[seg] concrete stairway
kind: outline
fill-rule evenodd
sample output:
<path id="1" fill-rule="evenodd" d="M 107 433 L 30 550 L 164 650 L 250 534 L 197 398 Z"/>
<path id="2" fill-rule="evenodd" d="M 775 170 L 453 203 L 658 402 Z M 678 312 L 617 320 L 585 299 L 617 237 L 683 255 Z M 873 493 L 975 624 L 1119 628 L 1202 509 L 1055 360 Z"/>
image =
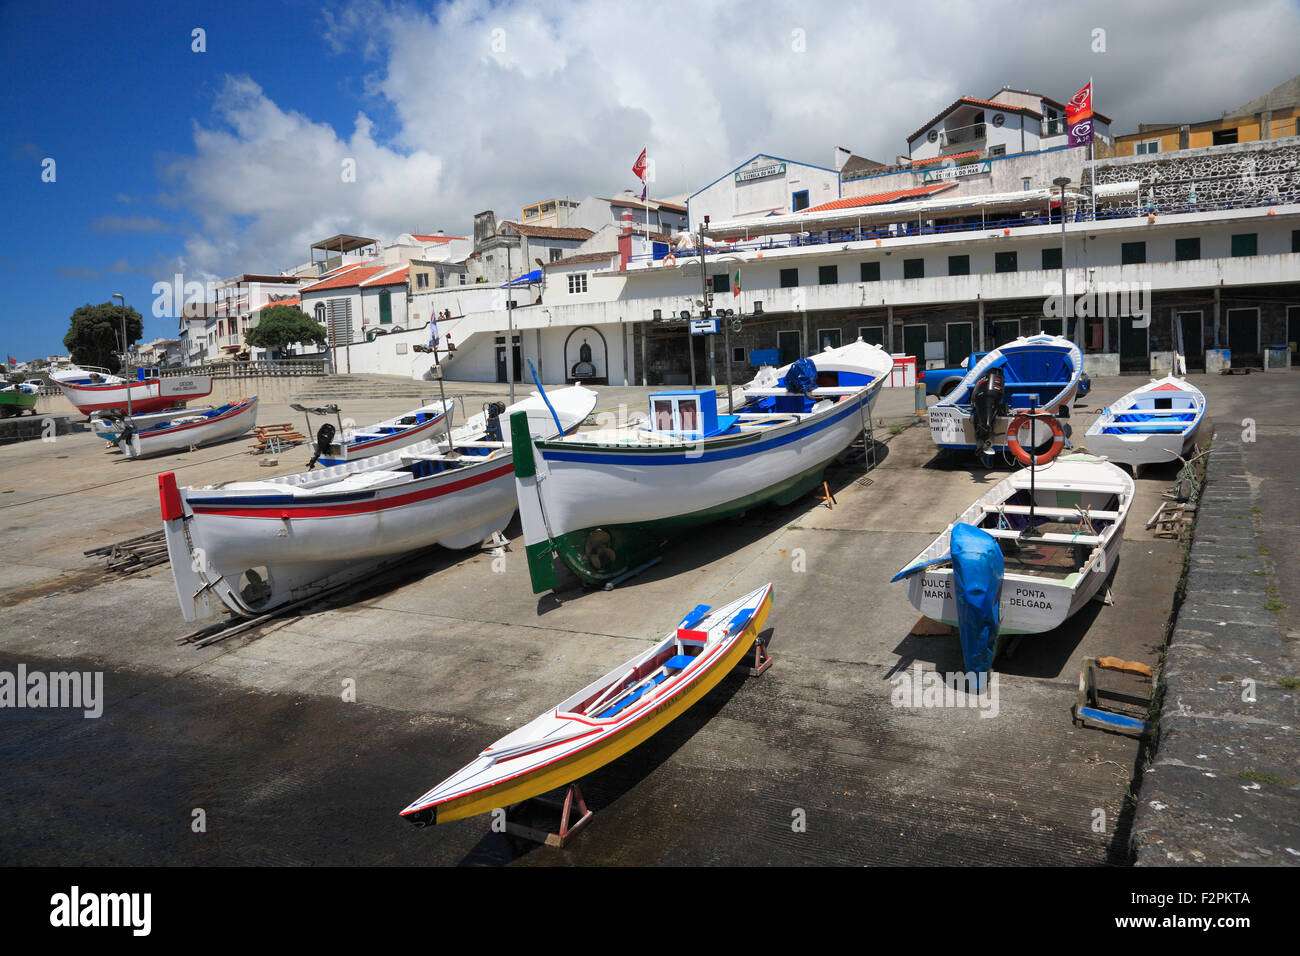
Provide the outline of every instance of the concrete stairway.
<path id="1" fill-rule="evenodd" d="M 323 376 L 314 380 L 292 397 L 292 401 L 322 403 L 342 400 L 408 398 L 414 403 L 436 394 L 437 382 L 423 382 L 404 377 L 373 374 Z"/>

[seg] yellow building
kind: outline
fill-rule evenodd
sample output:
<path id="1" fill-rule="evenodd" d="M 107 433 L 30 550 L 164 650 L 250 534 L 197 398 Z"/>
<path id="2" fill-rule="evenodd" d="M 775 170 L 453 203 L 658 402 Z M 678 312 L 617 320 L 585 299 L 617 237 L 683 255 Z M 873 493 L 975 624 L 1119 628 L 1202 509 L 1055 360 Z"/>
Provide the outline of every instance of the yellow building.
<path id="1" fill-rule="evenodd" d="M 1116 155 L 1121 157 L 1282 138 L 1300 135 L 1300 74 L 1285 82 L 1264 95 L 1226 113 L 1220 118 L 1193 123 L 1139 124 L 1138 132 L 1116 137 Z"/>

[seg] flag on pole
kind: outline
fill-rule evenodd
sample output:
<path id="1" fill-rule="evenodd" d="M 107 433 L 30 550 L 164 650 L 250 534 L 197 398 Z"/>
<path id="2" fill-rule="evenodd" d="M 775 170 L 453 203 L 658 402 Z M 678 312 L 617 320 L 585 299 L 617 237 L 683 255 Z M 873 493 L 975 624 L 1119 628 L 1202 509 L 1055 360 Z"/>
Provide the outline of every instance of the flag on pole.
<path id="1" fill-rule="evenodd" d="M 430 333 L 429 346 L 430 350 L 436 351 L 440 338 L 438 331 L 436 316 L 431 315 L 430 328 Z"/>
<path id="2" fill-rule="evenodd" d="M 1074 95 L 1066 107 L 1066 119 L 1068 134 L 1068 146 L 1073 147 L 1091 144 L 1093 140 L 1092 80 Z"/>
<path id="3" fill-rule="evenodd" d="M 9 364 L 14 365 L 18 363 L 18 360 L 11 355 L 7 357 Z"/>
<path id="4" fill-rule="evenodd" d="M 647 168 L 647 149 L 644 147 L 639 156 L 631 169 L 644 184 Z"/>
<path id="5" fill-rule="evenodd" d="M 733 288 L 733 298 L 738 297 L 741 292 L 741 285 L 740 270 L 738 266 L 734 273 L 732 282 Z"/>

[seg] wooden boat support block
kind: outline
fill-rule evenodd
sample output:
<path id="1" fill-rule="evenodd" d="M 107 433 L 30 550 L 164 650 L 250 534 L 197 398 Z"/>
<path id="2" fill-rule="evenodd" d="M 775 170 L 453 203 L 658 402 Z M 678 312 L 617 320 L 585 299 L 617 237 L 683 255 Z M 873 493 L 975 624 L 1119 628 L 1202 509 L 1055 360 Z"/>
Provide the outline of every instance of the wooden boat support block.
<path id="1" fill-rule="evenodd" d="M 1104 669 L 1118 671 L 1148 678 L 1153 678 L 1153 669 L 1148 665 L 1140 662 L 1128 661 L 1119 658 L 1107 656 L 1096 658 L 1097 666 Z"/>
<path id="2" fill-rule="evenodd" d="M 747 668 L 750 677 L 757 677 L 764 673 L 773 663 L 774 659 L 767 651 L 765 643 L 756 639 L 754 645 L 754 660 L 753 665 Z"/>
<path id="3" fill-rule="evenodd" d="M 574 783 L 568 787 L 562 804 L 540 797 L 511 806 L 506 810 L 505 831 L 508 835 L 543 845 L 562 848 L 592 819 L 594 813 L 586 805 L 578 784 Z M 560 810 L 560 818 L 557 832 L 551 832 L 509 820 L 510 815 L 529 803 L 534 803 Z M 580 815 L 576 821 L 570 822 L 575 803 Z"/>

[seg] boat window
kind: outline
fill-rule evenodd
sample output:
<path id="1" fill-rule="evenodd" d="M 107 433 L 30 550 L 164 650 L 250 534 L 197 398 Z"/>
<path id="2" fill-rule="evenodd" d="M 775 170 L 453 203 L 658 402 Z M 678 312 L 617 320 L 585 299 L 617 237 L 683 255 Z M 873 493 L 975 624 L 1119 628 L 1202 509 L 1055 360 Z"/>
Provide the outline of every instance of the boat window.
<path id="1" fill-rule="evenodd" d="M 670 431 L 674 429 L 672 401 L 668 400 L 657 400 L 654 404 L 655 426 L 657 431 Z"/>
<path id="2" fill-rule="evenodd" d="M 680 430 L 685 431 L 694 431 L 698 430 L 698 408 L 695 402 L 687 401 L 681 401 L 679 406 L 681 426 Z"/>

